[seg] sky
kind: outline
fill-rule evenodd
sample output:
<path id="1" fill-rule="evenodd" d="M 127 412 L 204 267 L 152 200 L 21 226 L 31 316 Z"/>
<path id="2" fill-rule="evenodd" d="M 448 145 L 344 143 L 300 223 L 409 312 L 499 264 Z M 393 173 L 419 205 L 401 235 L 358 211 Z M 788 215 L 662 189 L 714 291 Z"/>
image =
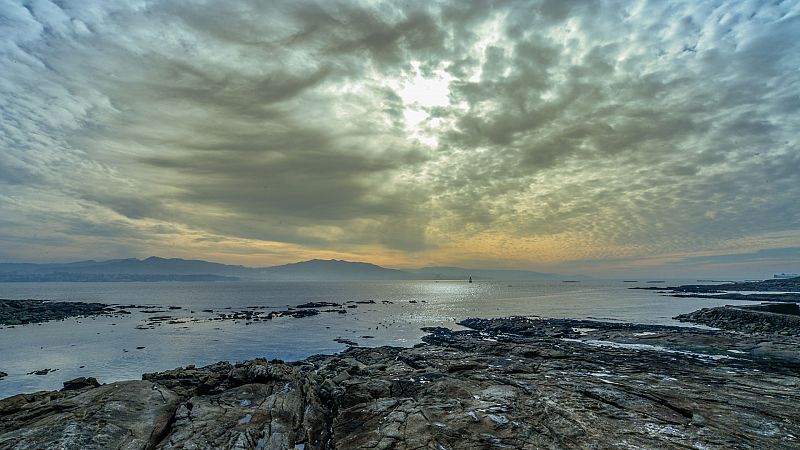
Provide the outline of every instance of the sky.
<path id="1" fill-rule="evenodd" d="M 755 276 L 800 269 L 800 1 L 336 1 L 198 1 L 0 0 L 0 261 L 61 261 L 157 255 L 261 266 L 314 258 L 358 260 L 399 268 L 432 265 L 525 269 L 598 275 Z"/>

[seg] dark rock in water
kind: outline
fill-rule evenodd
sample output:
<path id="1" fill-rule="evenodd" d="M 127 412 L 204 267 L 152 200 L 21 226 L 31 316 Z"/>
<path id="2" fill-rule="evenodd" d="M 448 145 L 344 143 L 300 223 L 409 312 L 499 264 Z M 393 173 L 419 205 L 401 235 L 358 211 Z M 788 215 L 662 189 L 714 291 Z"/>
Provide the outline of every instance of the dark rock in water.
<path id="1" fill-rule="evenodd" d="M 60 391 L 65 391 L 81 389 L 88 387 L 99 387 L 100 383 L 93 377 L 80 377 L 72 380 L 66 381 L 63 384 L 64 387 Z"/>
<path id="2" fill-rule="evenodd" d="M 303 304 L 297 305 L 296 308 L 301 308 L 301 309 L 305 308 L 310 309 L 328 307 L 337 307 L 342 305 L 332 302 L 309 302 Z"/>
<path id="3" fill-rule="evenodd" d="M 344 338 L 334 338 L 333 341 L 344 344 L 350 346 L 358 346 L 359 344 L 351 340 Z"/>
<path id="4" fill-rule="evenodd" d="M 4 372 L 0 371 L 0 379 L 1 379 L 7 376 L 8 374 Z"/>
<path id="5" fill-rule="evenodd" d="M 38 323 L 55 320 L 60 320 L 70 317 L 84 317 L 102 315 L 112 315 L 121 312 L 117 310 L 108 309 L 109 305 L 98 303 L 70 302 L 53 302 L 41 300 L 14 300 L 0 299 L 0 325 L 21 325 L 31 323 Z"/>
<path id="6" fill-rule="evenodd" d="M 785 302 L 800 302 L 800 277 L 788 279 L 771 279 L 762 281 L 730 282 L 723 284 L 681 285 L 664 288 L 656 287 L 634 287 L 628 289 L 663 290 L 668 290 L 671 295 L 678 297 L 687 297 L 744 300 Z M 758 291 L 775 293 L 742 294 L 738 292 L 734 293 L 729 291 L 752 292 Z"/>
<path id="7" fill-rule="evenodd" d="M 336 355 L 320 355 L 291 363 L 259 359 L 235 364 L 219 363 L 199 369 L 193 366 L 143 376 L 145 381 L 115 383 L 85 390 L 37 393 L 0 400 L 0 448 L 153 448 L 157 449 L 202 448 L 243 449 L 297 448 L 300 443 L 305 449 L 506 448 L 794 448 L 800 432 L 799 392 L 800 358 L 783 355 L 780 349 L 797 349 L 800 339 L 777 335 L 769 340 L 731 333 L 684 328 L 547 319 L 509 318 L 492 320 L 471 319 L 461 323 L 473 329 L 461 331 L 430 327 L 423 343 L 411 348 L 384 347 L 372 348 L 353 347 Z M 752 350 L 767 340 L 770 346 Z"/>
<path id="8" fill-rule="evenodd" d="M 712 293 L 726 291 L 753 291 L 776 292 L 800 292 L 800 277 L 787 279 L 772 279 L 761 281 L 739 282 L 714 285 L 684 285 L 676 287 L 670 287 L 670 289 L 679 292 L 708 293 Z"/>
<path id="9" fill-rule="evenodd" d="M 52 369 L 47 368 L 43 369 L 37 370 L 30 372 L 28 372 L 27 375 L 37 375 L 41 376 L 46 375 L 52 372 L 59 370 L 60 369 Z"/>
<path id="10" fill-rule="evenodd" d="M 301 318 L 313 316 L 319 314 L 319 311 L 315 309 L 303 309 L 305 310 L 296 311 L 292 311 L 287 315 L 290 315 L 295 318 Z"/>
<path id="11" fill-rule="evenodd" d="M 727 293 L 710 294 L 686 293 L 671 291 L 662 293 L 667 293 L 674 297 L 685 298 L 703 298 L 718 299 L 735 300 L 758 301 L 785 302 L 800 302 L 800 294 L 796 293 L 755 294 Z"/>
<path id="12" fill-rule="evenodd" d="M 151 308 L 148 306 L 131 304 L 129 305 L 117 305 L 113 306 L 114 308 L 121 309 L 144 309 Z"/>
<path id="13" fill-rule="evenodd" d="M 360 304 L 375 304 L 377 303 L 373 300 L 368 300 L 366 301 L 355 301 L 355 303 Z"/>

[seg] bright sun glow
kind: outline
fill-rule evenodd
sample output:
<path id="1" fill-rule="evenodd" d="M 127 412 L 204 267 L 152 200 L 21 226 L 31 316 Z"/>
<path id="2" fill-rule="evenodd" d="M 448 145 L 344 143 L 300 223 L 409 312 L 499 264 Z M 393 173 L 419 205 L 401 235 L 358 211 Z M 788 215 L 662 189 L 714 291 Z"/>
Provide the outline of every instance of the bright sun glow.
<path id="1" fill-rule="evenodd" d="M 431 119 L 430 108 L 445 107 L 450 104 L 450 92 L 449 85 L 451 78 L 445 71 L 436 71 L 430 76 L 423 76 L 420 72 L 418 63 L 414 63 L 414 76 L 400 82 L 396 90 L 403 102 L 404 107 L 403 114 L 406 128 L 410 136 L 429 146 L 436 146 L 438 142 L 436 130 L 441 122 L 436 119 Z"/>
<path id="2" fill-rule="evenodd" d="M 418 72 L 415 77 L 409 80 L 399 89 L 398 94 L 402 99 L 406 105 L 430 108 L 430 107 L 445 106 L 449 105 L 449 78 L 443 73 L 437 73 L 435 78 L 424 78 Z"/>

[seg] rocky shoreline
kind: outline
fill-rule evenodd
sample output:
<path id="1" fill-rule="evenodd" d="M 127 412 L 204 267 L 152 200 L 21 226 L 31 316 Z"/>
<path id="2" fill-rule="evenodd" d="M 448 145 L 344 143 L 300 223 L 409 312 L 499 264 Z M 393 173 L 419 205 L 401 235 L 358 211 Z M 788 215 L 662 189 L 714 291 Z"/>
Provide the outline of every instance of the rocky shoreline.
<path id="1" fill-rule="evenodd" d="M 14 327 L 18 325 L 35 324 L 74 317 L 83 317 L 100 316 L 119 317 L 123 315 L 130 315 L 133 310 L 142 316 L 142 323 L 137 325 L 137 329 L 152 329 L 163 324 L 186 324 L 213 321 L 229 321 L 249 323 L 270 320 L 281 317 L 304 318 L 318 315 L 322 313 L 331 313 L 346 314 L 360 305 L 373 305 L 379 303 L 373 300 L 365 301 L 349 301 L 344 303 L 322 302 L 311 302 L 297 305 L 293 307 L 287 305 L 286 309 L 272 308 L 265 306 L 252 306 L 236 309 L 229 307 L 199 310 L 205 316 L 198 316 L 194 310 L 184 310 L 182 306 L 142 305 L 133 304 L 127 305 L 77 302 L 63 302 L 31 299 L 21 300 L 0 299 L 0 326 Z M 381 304 L 391 304 L 391 301 L 382 301 Z"/>
<path id="2" fill-rule="evenodd" d="M 58 302 L 42 300 L 18 300 L 0 299 L 0 325 L 13 326 L 57 320 L 73 317 L 83 317 L 120 314 L 120 312 L 108 309 L 109 305 L 98 303 L 72 302 Z"/>
<path id="3" fill-rule="evenodd" d="M 201 368 L 189 367 L 145 375 L 142 380 L 99 385 L 93 380 L 72 380 L 68 390 L 17 395 L 0 401 L 0 449 L 53 448 L 205 448 L 248 449 L 295 448 L 309 449 L 358 448 L 390 449 L 421 448 L 769 448 L 797 446 L 800 435 L 800 412 L 795 408 L 800 398 L 800 338 L 775 334 L 770 340 L 722 331 L 585 321 L 514 318 L 490 320 L 470 319 L 462 322 L 468 331 L 428 328 L 424 343 L 411 348 L 383 347 L 354 347 L 336 355 L 311 357 L 298 362 L 254 360 L 233 364 L 223 362 Z"/>
<path id="4" fill-rule="evenodd" d="M 795 303 L 787 304 L 770 304 L 739 306 L 727 306 L 712 308 L 706 308 L 690 313 L 677 316 L 675 319 L 685 322 L 695 323 L 728 330 L 733 330 L 746 333 L 774 333 L 795 336 L 800 336 L 800 307 Z"/>
<path id="5" fill-rule="evenodd" d="M 632 287 L 628 289 L 653 290 L 675 297 L 707 298 L 737 300 L 784 302 L 800 302 L 800 277 L 788 279 L 773 279 L 761 281 L 737 282 L 730 282 L 723 284 L 709 284 L 660 287 L 653 286 L 647 287 Z M 739 292 L 759 292 L 743 294 Z"/>

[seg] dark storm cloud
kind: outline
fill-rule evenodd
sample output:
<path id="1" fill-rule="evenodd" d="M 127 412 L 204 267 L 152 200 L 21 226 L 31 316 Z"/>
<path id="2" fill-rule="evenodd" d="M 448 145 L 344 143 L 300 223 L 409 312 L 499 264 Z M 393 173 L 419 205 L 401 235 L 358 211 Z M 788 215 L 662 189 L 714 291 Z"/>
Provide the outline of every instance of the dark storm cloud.
<path id="1" fill-rule="evenodd" d="M 763 237 L 776 233 L 791 236 L 800 230 L 800 154 L 796 132 L 800 128 L 799 7 L 791 3 L 618 1 L 372 2 L 327 1 L 81 3 L 40 1 L 0 3 L 0 114 L 0 184 L 5 238 L 22 239 L 48 203 L 58 204 L 39 231 L 42 239 L 61 239 L 73 254 L 81 239 L 119 236 L 118 250 L 152 244 L 155 228 L 194 233 L 192 242 L 223 243 L 235 239 L 294 244 L 313 249 L 428 252 L 440 259 L 459 258 L 457 248 L 479 235 L 505 249 L 508 242 L 548 242 L 527 252 L 547 251 L 551 261 L 650 256 L 655 254 L 730 248 L 731 242 L 787 247 Z M 532 264 L 537 260 L 510 254 L 506 257 Z"/>

